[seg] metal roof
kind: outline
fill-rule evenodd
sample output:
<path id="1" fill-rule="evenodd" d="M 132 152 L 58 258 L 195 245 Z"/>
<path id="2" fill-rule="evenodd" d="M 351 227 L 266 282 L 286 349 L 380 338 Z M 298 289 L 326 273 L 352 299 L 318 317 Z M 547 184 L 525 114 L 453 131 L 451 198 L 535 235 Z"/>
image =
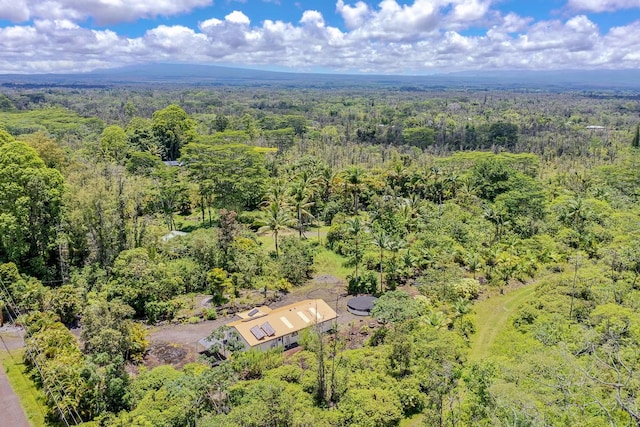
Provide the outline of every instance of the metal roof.
<path id="1" fill-rule="evenodd" d="M 250 318 L 245 318 L 229 323 L 228 326 L 235 328 L 248 344 L 252 347 L 265 342 L 271 341 L 298 331 L 310 326 L 337 318 L 337 314 L 326 302 L 321 299 L 314 299 L 312 300 L 305 300 L 282 307 L 273 309 L 272 311 L 261 316 Z M 259 334 L 253 332 L 258 330 L 266 335 L 258 339 Z"/>

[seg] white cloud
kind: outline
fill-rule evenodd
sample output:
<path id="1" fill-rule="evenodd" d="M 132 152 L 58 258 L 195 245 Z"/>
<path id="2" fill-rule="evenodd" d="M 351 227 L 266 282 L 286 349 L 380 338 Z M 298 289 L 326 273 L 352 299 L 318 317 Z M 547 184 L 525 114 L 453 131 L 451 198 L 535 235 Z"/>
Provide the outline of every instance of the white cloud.
<path id="1" fill-rule="evenodd" d="M 483 18 L 489 10 L 491 1 L 475 0 L 460 0 L 452 3 L 454 3 L 453 15 L 455 19 L 463 22 L 474 21 Z"/>
<path id="2" fill-rule="evenodd" d="M 15 22 L 24 22 L 31 18 L 52 19 L 67 19 L 75 21 L 81 21 L 90 17 L 101 25 L 132 21 L 143 18 L 154 18 L 160 16 L 169 16 L 189 12 L 197 8 L 212 5 L 212 0 L 73 0 L 0 0 L 0 19 L 5 19 Z"/>
<path id="3" fill-rule="evenodd" d="M 82 22 L 65 8 L 74 2 L 68 0 L 63 4 L 58 1 L 40 2 L 51 7 L 50 18 L 29 15 L 33 23 L 0 28 L 0 72 L 64 72 L 144 62 L 230 63 L 252 65 L 274 65 L 302 70 L 320 68 L 341 71 L 363 71 L 381 73 L 423 72 L 505 68 L 517 69 L 610 68 L 639 68 L 640 64 L 637 43 L 640 38 L 640 22 L 613 28 L 604 33 L 585 15 L 572 16 L 564 20 L 535 21 L 531 18 L 493 10 L 489 0 L 416 0 L 406 5 L 394 0 L 382 0 L 375 8 L 358 1 L 350 5 L 341 0 L 336 1 L 336 11 L 346 23 L 346 31 L 330 25 L 320 11 L 304 10 L 294 22 L 268 19 L 255 24 L 240 10 L 201 21 L 196 28 L 177 25 L 161 25 L 149 30 L 141 37 L 129 38 L 110 30 L 99 31 L 83 28 Z M 474 27 L 473 36 L 464 30 Z M 177 2 L 182 6 L 193 2 Z M 111 0 L 117 6 L 120 0 Z"/>
<path id="4" fill-rule="evenodd" d="M 412 5 L 400 5 L 394 0 L 383 0 L 379 5 L 379 10 L 374 12 L 360 26 L 352 31 L 363 39 L 373 38 L 383 41 L 404 41 L 417 40 L 435 28 L 440 18 L 437 6 L 438 2 L 431 0 L 415 0 Z"/>
<path id="5" fill-rule="evenodd" d="M 523 30 L 529 25 L 533 18 L 524 18 L 514 13 L 511 12 L 504 16 L 501 27 L 505 32 L 511 33 L 518 32 Z"/>
<path id="6" fill-rule="evenodd" d="M 21 22 L 29 20 L 30 16 L 30 12 L 26 2 L 26 0 L 0 0 L 0 19 L 8 20 L 14 22 Z"/>
<path id="7" fill-rule="evenodd" d="M 235 24 L 245 25 L 249 25 L 250 23 L 250 19 L 243 13 L 239 11 L 234 11 L 226 16 L 225 17 L 225 21 Z"/>
<path id="8" fill-rule="evenodd" d="M 568 0 L 568 7 L 573 10 L 580 11 L 594 12 L 598 13 L 603 12 L 611 12 L 619 10 L 635 8 L 640 8 L 640 0 Z"/>
<path id="9" fill-rule="evenodd" d="M 343 0 L 338 0 L 336 4 L 336 11 L 343 19 L 347 28 L 364 39 L 371 38 L 390 41 L 416 41 L 428 35 L 435 30 L 459 30 L 468 28 L 485 21 L 493 20 L 495 15 L 491 10 L 491 4 L 496 0 L 415 0 L 410 4 L 401 4 L 396 0 L 382 0 L 378 5 L 377 9 L 371 7 L 366 3 L 359 1 L 353 5 L 348 4 Z"/>
<path id="10" fill-rule="evenodd" d="M 300 23 L 314 25 L 320 27 L 324 27 L 324 19 L 321 13 L 315 10 L 308 10 L 303 12 L 302 19 L 301 17 Z"/>
<path id="11" fill-rule="evenodd" d="M 360 27 L 365 21 L 367 17 L 370 13 L 369 7 L 366 3 L 362 1 L 358 1 L 355 6 L 345 5 L 344 0 L 338 0 L 336 7 L 337 12 L 342 16 L 348 29 L 354 29 Z"/>

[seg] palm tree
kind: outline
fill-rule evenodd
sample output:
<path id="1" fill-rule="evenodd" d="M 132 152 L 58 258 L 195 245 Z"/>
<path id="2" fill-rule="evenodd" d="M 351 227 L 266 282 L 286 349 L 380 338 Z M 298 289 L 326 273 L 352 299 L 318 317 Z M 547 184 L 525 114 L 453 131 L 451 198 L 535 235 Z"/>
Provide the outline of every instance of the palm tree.
<path id="1" fill-rule="evenodd" d="M 328 167 L 323 169 L 318 177 L 318 191 L 322 200 L 326 203 L 328 201 L 332 192 L 332 188 L 334 184 L 334 181 L 337 175 L 333 172 L 331 168 Z"/>
<path id="2" fill-rule="evenodd" d="M 585 233 L 587 222 L 592 219 L 593 213 L 589 206 L 584 203 L 582 198 L 579 197 L 569 200 L 566 207 L 560 216 L 560 220 L 564 222 L 568 226 L 574 228 L 579 235 L 581 241 Z"/>
<path id="3" fill-rule="evenodd" d="M 289 229 L 294 225 L 294 221 L 290 216 L 285 206 L 278 202 L 275 201 L 270 203 L 264 210 L 264 221 L 265 225 L 263 228 L 269 229 L 274 237 L 276 256 L 277 258 L 279 255 L 279 251 L 278 238 L 280 231 Z"/>
<path id="4" fill-rule="evenodd" d="M 483 215 L 484 219 L 492 223 L 495 227 L 495 231 L 494 236 L 491 243 L 495 243 L 499 241 L 502 237 L 504 230 L 510 223 L 505 213 L 498 209 L 496 209 L 491 206 L 485 206 L 483 211 Z"/>
<path id="5" fill-rule="evenodd" d="M 304 219 L 308 217 L 314 217 L 308 209 L 312 207 L 315 203 L 312 199 L 317 187 L 317 179 L 311 175 L 308 171 L 305 170 L 298 174 L 297 180 L 292 185 L 290 189 L 290 193 L 297 218 L 299 237 L 302 239 L 304 230 Z"/>
<path id="6" fill-rule="evenodd" d="M 390 242 L 390 238 L 383 228 L 378 228 L 373 234 L 373 239 L 372 243 L 380 249 L 380 264 L 379 268 L 380 278 L 380 291 L 381 295 L 384 291 L 383 282 L 383 272 L 384 252 L 388 247 Z"/>
<path id="7" fill-rule="evenodd" d="M 394 289 L 397 284 L 399 276 L 399 270 L 397 258 L 399 251 L 405 247 L 407 243 L 403 238 L 398 235 L 393 235 L 392 237 L 391 235 L 387 244 L 387 248 L 392 252 L 392 256 L 390 266 L 390 271 L 392 283 Z M 389 274 L 387 277 L 389 283 Z"/>
<path id="8" fill-rule="evenodd" d="M 445 186 L 445 180 L 442 173 L 441 169 L 433 165 L 428 171 L 427 175 L 431 180 L 431 182 L 428 186 L 429 193 L 428 198 L 439 205 L 442 205 L 446 189 Z"/>
<path id="9" fill-rule="evenodd" d="M 358 217 L 350 219 L 346 220 L 347 230 L 353 238 L 354 248 L 355 277 L 356 282 L 360 281 L 359 280 L 359 264 L 364 254 L 362 246 L 363 240 L 363 233 L 365 229 L 364 225 L 362 223 Z"/>
<path id="10" fill-rule="evenodd" d="M 365 171 L 361 168 L 356 166 L 352 166 L 343 172 L 345 177 L 346 183 L 350 190 L 352 194 L 353 198 L 354 214 L 358 216 L 359 202 L 359 195 L 361 191 L 361 187 L 364 182 L 365 175 Z"/>
<path id="11" fill-rule="evenodd" d="M 459 327 L 462 328 L 462 317 L 467 314 L 471 311 L 471 302 L 463 298 L 459 298 L 454 302 L 452 307 L 456 318 L 460 321 Z"/>
<path id="12" fill-rule="evenodd" d="M 458 179 L 458 185 L 456 193 L 456 197 L 461 201 L 462 206 L 466 208 L 470 206 L 473 206 L 477 198 L 476 191 L 474 187 L 473 183 L 470 178 Z"/>
<path id="13" fill-rule="evenodd" d="M 473 278 L 476 279 L 476 274 L 482 266 L 481 260 L 477 253 L 469 251 L 464 254 L 463 260 L 469 272 L 473 273 Z"/>
<path id="14" fill-rule="evenodd" d="M 272 203 L 278 203 L 284 207 L 287 203 L 288 191 L 288 187 L 283 179 L 275 179 L 266 191 L 265 198 L 262 204 L 263 207 L 267 207 Z"/>
<path id="15" fill-rule="evenodd" d="M 396 161 L 387 172 L 386 180 L 388 184 L 391 188 L 395 194 L 405 194 L 405 184 L 408 179 L 407 171 L 405 167 L 401 161 Z"/>
<path id="16" fill-rule="evenodd" d="M 413 193 L 408 197 L 404 199 L 404 203 L 400 207 L 399 213 L 404 225 L 407 232 L 411 232 L 416 230 L 418 223 L 419 212 L 422 206 L 423 206 L 423 202 L 420 198 L 418 194 Z"/>
<path id="17" fill-rule="evenodd" d="M 447 326 L 451 322 L 442 311 L 437 311 L 430 310 L 424 318 L 425 322 L 430 325 L 437 329 L 441 329 Z"/>

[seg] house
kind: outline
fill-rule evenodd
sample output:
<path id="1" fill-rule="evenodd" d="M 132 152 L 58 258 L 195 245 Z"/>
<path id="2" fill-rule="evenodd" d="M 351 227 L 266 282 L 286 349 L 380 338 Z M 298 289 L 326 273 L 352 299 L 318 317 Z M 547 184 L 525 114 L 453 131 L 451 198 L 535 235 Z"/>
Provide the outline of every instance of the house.
<path id="1" fill-rule="evenodd" d="M 280 346 L 288 348 L 297 344 L 300 338 L 300 331 L 312 326 L 322 333 L 329 331 L 338 315 L 323 299 L 310 299 L 274 309 L 264 306 L 237 314 L 240 319 L 227 324 L 227 330 L 224 337 L 220 340 L 202 339 L 199 343 L 207 350 L 214 346 L 222 350 L 223 355 L 227 356 L 225 349 L 229 347 L 229 341 L 235 341 L 233 346 L 245 349 L 257 349 L 266 350 Z"/>

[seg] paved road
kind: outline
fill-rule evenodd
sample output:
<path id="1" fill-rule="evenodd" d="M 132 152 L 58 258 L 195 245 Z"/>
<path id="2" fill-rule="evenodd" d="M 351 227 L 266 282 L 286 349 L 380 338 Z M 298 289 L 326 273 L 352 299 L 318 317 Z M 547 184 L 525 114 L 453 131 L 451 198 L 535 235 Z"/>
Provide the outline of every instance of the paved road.
<path id="1" fill-rule="evenodd" d="M 0 365 L 0 426 L 15 427 L 30 427 L 18 397 L 14 392 L 9 383 L 6 375 L 4 367 Z M 18 340 L 12 333 L 0 330 L 0 352 L 6 352 L 10 349 L 15 348 L 21 340 Z"/>

